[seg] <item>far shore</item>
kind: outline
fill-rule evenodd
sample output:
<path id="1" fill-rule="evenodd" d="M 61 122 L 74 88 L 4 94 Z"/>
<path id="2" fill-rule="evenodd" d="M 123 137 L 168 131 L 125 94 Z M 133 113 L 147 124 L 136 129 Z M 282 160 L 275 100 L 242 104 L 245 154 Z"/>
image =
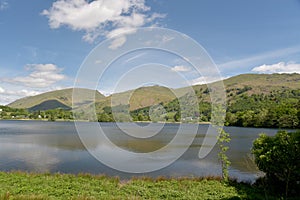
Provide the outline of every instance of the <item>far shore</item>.
<path id="1" fill-rule="evenodd" d="M 25 119 L 0 119 L 0 121 L 33 121 L 50 122 L 83 122 L 97 122 L 99 121 L 80 120 L 71 120 L 61 119 L 57 119 L 54 121 L 53 121 L 46 119 L 29 119 L 23 118 Z M 170 124 L 183 124 L 186 122 L 166 122 L 160 121 L 156 122 L 148 121 L 127 121 L 129 122 L 123 121 L 125 122 L 100 122 L 98 123 L 154 123 L 165 124 L 163 123 Z M 200 122 L 196 123 L 192 122 L 188 122 L 185 124 L 211 124 L 211 122 Z"/>

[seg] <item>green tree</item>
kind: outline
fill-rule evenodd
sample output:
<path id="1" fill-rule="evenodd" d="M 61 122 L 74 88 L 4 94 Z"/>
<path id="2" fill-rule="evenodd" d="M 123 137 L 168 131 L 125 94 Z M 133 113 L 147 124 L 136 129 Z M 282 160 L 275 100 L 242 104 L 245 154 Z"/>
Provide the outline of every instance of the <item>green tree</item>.
<path id="1" fill-rule="evenodd" d="M 275 191 L 280 190 L 280 186 L 284 184 L 285 192 L 286 199 L 291 191 L 300 191 L 300 185 L 298 181 L 300 180 L 300 131 L 294 132 L 289 133 L 285 131 L 280 131 L 274 136 L 269 136 L 262 134 L 254 141 L 253 145 L 252 152 L 255 158 L 255 162 L 260 170 L 266 173 L 266 180 L 269 186 L 273 186 Z"/>
<path id="2" fill-rule="evenodd" d="M 242 124 L 242 126 L 246 127 L 251 126 L 253 126 L 254 125 L 253 118 L 255 114 L 254 111 L 250 110 L 246 110 L 246 112 L 245 110 L 241 116 Z"/>
<path id="3" fill-rule="evenodd" d="M 53 113 L 51 114 L 50 115 L 48 119 L 48 121 L 55 121 L 56 119 L 54 114 Z"/>
<path id="4" fill-rule="evenodd" d="M 255 124 L 252 124 L 256 127 L 263 127 L 266 120 L 266 117 L 268 113 L 268 110 L 265 108 L 263 108 L 258 111 L 256 113 L 253 118 L 253 123 Z"/>
<path id="5" fill-rule="evenodd" d="M 175 115 L 174 116 L 174 121 L 177 122 L 181 121 L 181 115 L 180 111 L 177 111 Z"/>
<path id="6" fill-rule="evenodd" d="M 227 145 L 230 141 L 231 139 L 229 133 L 225 132 L 225 131 L 222 127 L 225 120 L 226 109 L 223 107 L 226 107 L 222 105 L 218 105 L 214 107 L 213 106 L 212 118 L 213 120 L 211 121 L 214 127 L 217 128 L 218 128 L 218 132 L 219 134 L 217 137 L 217 142 L 219 150 L 218 156 L 221 163 L 222 175 L 223 180 L 226 182 L 229 180 L 229 176 L 228 169 L 230 165 L 230 162 L 228 157 L 227 154 L 226 154 L 229 149 L 228 145 Z"/>
<path id="7" fill-rule="evenodd" d="M 229 148 L 227 145 L 227 143 L 229 143 L 231 139 L 229 133 L 225 132 L 224 129 L 220 128 L 219 131 L 218 142 L 217 142 L 219 149 L 218 157 L 221 162 L 222 172 L 222 176 L 223 180 L 227 182 L 229 178 L 229 174 L 228 169 L 231 163 L 229 160 L 227 154 L 226 156 L 226 152 L 230 149 Z"/>
<path id="8" fill-rule="evenodd" d="M 278 126 L 281 128 L 296 128 L 298 125 L 299 121 L 297 116 L 292 114 L 284 114 L 280 116 L 278 120 Z"/>
<path id="9" fill-rule="evenodd" d="M 297 113 L 298 123 L 299 121 L 298 125 L 298 128 L 300 128 L 300 100 L 299 98 L 297 105 L 296 104 Z"/>
<path id="10" fill-rule="evenodd" d="M 229 112 L 227 112 L 226 115 L 226 123 L 227 127 L 229 125 L 236 125 L 238 119 L 237 118 L 236 114 Z"/>
<path id="11" fill-rule="evenodd" d="M 112 115 L 110 115 L 106 113 L 100 113 L 102 114 L 98 114 L 98 122 L 112 122 L 113 120 Z"/>

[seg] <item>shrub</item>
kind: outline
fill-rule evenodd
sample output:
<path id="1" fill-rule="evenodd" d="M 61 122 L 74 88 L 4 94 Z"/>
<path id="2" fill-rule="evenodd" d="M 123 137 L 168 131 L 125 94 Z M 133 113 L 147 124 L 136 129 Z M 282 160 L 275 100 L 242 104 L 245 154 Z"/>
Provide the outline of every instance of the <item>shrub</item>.
<path id="1" fill-rule="evenodd" d="M 281 192 L 285 192 L 285 197 L 292 195 L 299 195 L 300 187 L 300 131 L 288 133 L 287 131 L 280 131 L 274 136 L 269 136 L 262 134 L 254 141 L 252 151 L 254 155 L 256 164 L 260 170 L 266 173 L 265 180 L 268 187 L 272 192 L 276 191 Z"/>

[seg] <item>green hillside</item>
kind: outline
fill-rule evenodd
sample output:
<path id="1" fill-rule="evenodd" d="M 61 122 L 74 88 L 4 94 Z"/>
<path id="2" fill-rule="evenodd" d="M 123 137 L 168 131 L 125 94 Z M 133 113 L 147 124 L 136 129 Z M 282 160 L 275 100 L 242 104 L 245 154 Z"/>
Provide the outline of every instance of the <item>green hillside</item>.
<path id="1" fill-rule="evenodd" d="M 227 89 L 232 87 L 251 86 L 256 87 L 260 89 L 265 92 L 271 91 L 275 89 L 289 88 L 292 89 L 300 89 L 300 74 L 295 73 L 293 74 L 244 74 L 232 77 L 224 81 L 225 84 Z"/>
<path id="2" fill-rule="evenodd" d="M 239 75 L 223 80 L 224 85 L 226 90 L 227 96 L 231 99 L 238 95 L 242 93 L 246 93 L 250 95 L 253 94 L 265 94 L 267 95 L 274 91 L 281 91 L 289 89 L 292 90 L 300 89 L 300 74 L 295 73 L 293 74 L 243 74 Z M 207 88 L 206 85 L 197 85 L 193 86 L 195 91 L 205 90 Z"/>
<path id="3" fill-rule="evenodd" d="M 112 95 L 106 98 L 106 106 L 110 106 L 111 105 L 115 106 L 120 105 L 130 105 L 130 110 L 134 110 L 146 107 L 153 105 L 155 105 L 162 102 L 168 102 L 176 98 L 176 97 L 172 91 L 172 89 L 160 86 L 151 86 L 147 87 L 142 87 L 135 90 L 125 91 L 127 92 L 117 93 Z M 100 101 L 101 102 L 100 104 L 104 102 Z"/>
<path id="4" fill-rule="evenodd" d="M 96 91 L 96 101 L 95 106 L 97 114 L 97 119 L 92 119 L 84 112 L 90 107 L 94 106 L 92 97 L 95 91 L 86 89 L 79 89 L 80 98 L 76 104 L 76 119 L 106 121 L 145 121 L 192 122 L 205 122 L 210 121 L 211 114 L 210 95 L 210 91 L 205 84 L 193 86 L 197 99 L 196 99 L 188 92 L 188 88 L 170 89 L 165 87 L 159 86 L 142 87 L 137 89 L 115 94 L 105 97 Z M 272 127 L 293 128 L 300 127 L 300 74 L 243 74 L 223 80 L 226 94 L 227 108 L 226 124 L 237 126 Z M 54 91 L 39 95 L 18 100 L 8 106 L 15 108 L 26 108 L 30 111 L 34 111 L 52 109 L 59 109 L 68 110 L 72 105 L 72 89 Z M 185 109 L 180 108 L 179 102 L 181 102 Z M 199 106 L 199 110 L 195 109 L 197 103 Z M 179 99 L 177 98 L 174 93 L 179 94 Z M 90 96 L 88 100 L 85 96 Z"/>
<path id="5" fill-rule="evenodd" d="M 242 93 L 250 95 L 255 94 L 270 94 L 275 91 L 294 90 L 300 89 L 300 74 L 243 74 L 229 78 L 223 81 L 229 101 L 234 99 Z M 112 96 L 105 97 L 97 91 L 96 94 L 96 99 L 98 107 L 102 107 L 114 105 L 128 105 L 129 101 L 130 110 L 135 110 L 161 103 L 169 102 L 177 98 L 173 92 L 175 91 L 182 96 L 186 95 L 187 90 L 186 88 L 172 89 L 160 86 L 151 86 L 147 87 L 142 87 L 137 89 L 111 95 Z M 23 98 L 11 103 L 7 106 L 14 108 L 30 108 L 49 100 L 56 100 L 65 105 L 71 107 L 72 105 L 72 95 L 73 89 L 68 89 L 53 91 L 30 97 Z M 197 85 L 193 87 L 197 94 L 209 101 L 209 93 L 206 85 Z M 87 89 L 79 89 L 82 94 L 82 99 L 79 100 L 78 104 L 82 103 L 84 105 L 91 103 L 94 99 L 85 99 L 84 96 L 90 96 L 96 91 Z"/>
<path id="6" fill-rule="evenodd" d="M 244 74 L 224 80 L 224 84 L 226 92 L 227 108 L 226 124 L 235 126 L 256 127 L 269 127 L 292 128 L 300 127 L 300 74 L 274 74 L 270 75 L 264 74 Z M 168 122 L 180 121 L 187 122 L 186 120 L 193 122 L 210 121 L 211 114 L 210 93 L 206 85 L 197 85 L 193 87 L 197 96 L 199 104 L 199 111 L 190 110 L 191 107 L 187 109 L 180 107 L 178 99 L 174 99 L 169 102 L 161 102 L 160 104 L 166 112 L 161 112 L 162 108 L 157 108 L 156 121 L 170 121 Z M 149 121 L 150 110 L 154 108 L 149 106 L 132 111 L 131 112 L 132 119 L 138 121 Z M 180 88 L 179 91 L 183 94 L 180 98 L 184 105 L 194 104 L 191 94 L 184 94 L 187 88 Z"/>
<path id="7" fill-rule="evenodd" d="M 72 107 L 72 96 L 73 90 L 74 89 L 70 88 L 68 89 L 58 90 L 45 93 L 39 95 L 33 96 L 28 97 L 17 100 L 9 104 L 8 106 L 14 108 L 26 108 L 28 109 L 32 108 L 37 111 L 38 107 L 44 108 L 40 110 L 45 110 L 59 108 L 66 107 L 64 108 L 70 107 L 68 108 Z M 78 100 L 77 104 L 88 104 L 90 103 L 94 100 L 85 98 L 93 95 L 90 94 L 95 94 L 97 100 L 99 100 L 105 98 L 102 94 L 97 91 L 86 89 L 77 89 L 78 93 L 82 93 L 82 99 Z M 54 105 L 54 101 L 56 102 L 57 106 L 52 106 Z"/>

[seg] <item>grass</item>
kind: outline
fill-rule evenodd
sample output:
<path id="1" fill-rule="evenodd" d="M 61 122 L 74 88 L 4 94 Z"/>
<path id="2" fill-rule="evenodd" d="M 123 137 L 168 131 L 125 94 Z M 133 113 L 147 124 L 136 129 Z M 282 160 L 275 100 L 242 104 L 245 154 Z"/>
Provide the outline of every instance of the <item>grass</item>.
<path id="1" fill-rule="evenodd" d="M 193 178 L 169 179 L 161 177 L 156 179 L 146 178 L 134 178 L 125 181 L 115 177 L 97 176 L 86 174 L 73 175 L 67 174 L 39 174 L 19 172 L 0 172 L 0 200 L 11 200 L 18 199 L 23 200 L 27 199 L 31 200 L 50 199 L 74 199 L 78 200 L 97 199 L 225 199 L 265 199 L 265 195 L 263 191 L 256 188 L 248 184 L 240 183 L 233 181 L 229 183 L 224 183 L 218 178 Z M 268 199 L 275 199 L 277 198 L 268 195 Z"/>

